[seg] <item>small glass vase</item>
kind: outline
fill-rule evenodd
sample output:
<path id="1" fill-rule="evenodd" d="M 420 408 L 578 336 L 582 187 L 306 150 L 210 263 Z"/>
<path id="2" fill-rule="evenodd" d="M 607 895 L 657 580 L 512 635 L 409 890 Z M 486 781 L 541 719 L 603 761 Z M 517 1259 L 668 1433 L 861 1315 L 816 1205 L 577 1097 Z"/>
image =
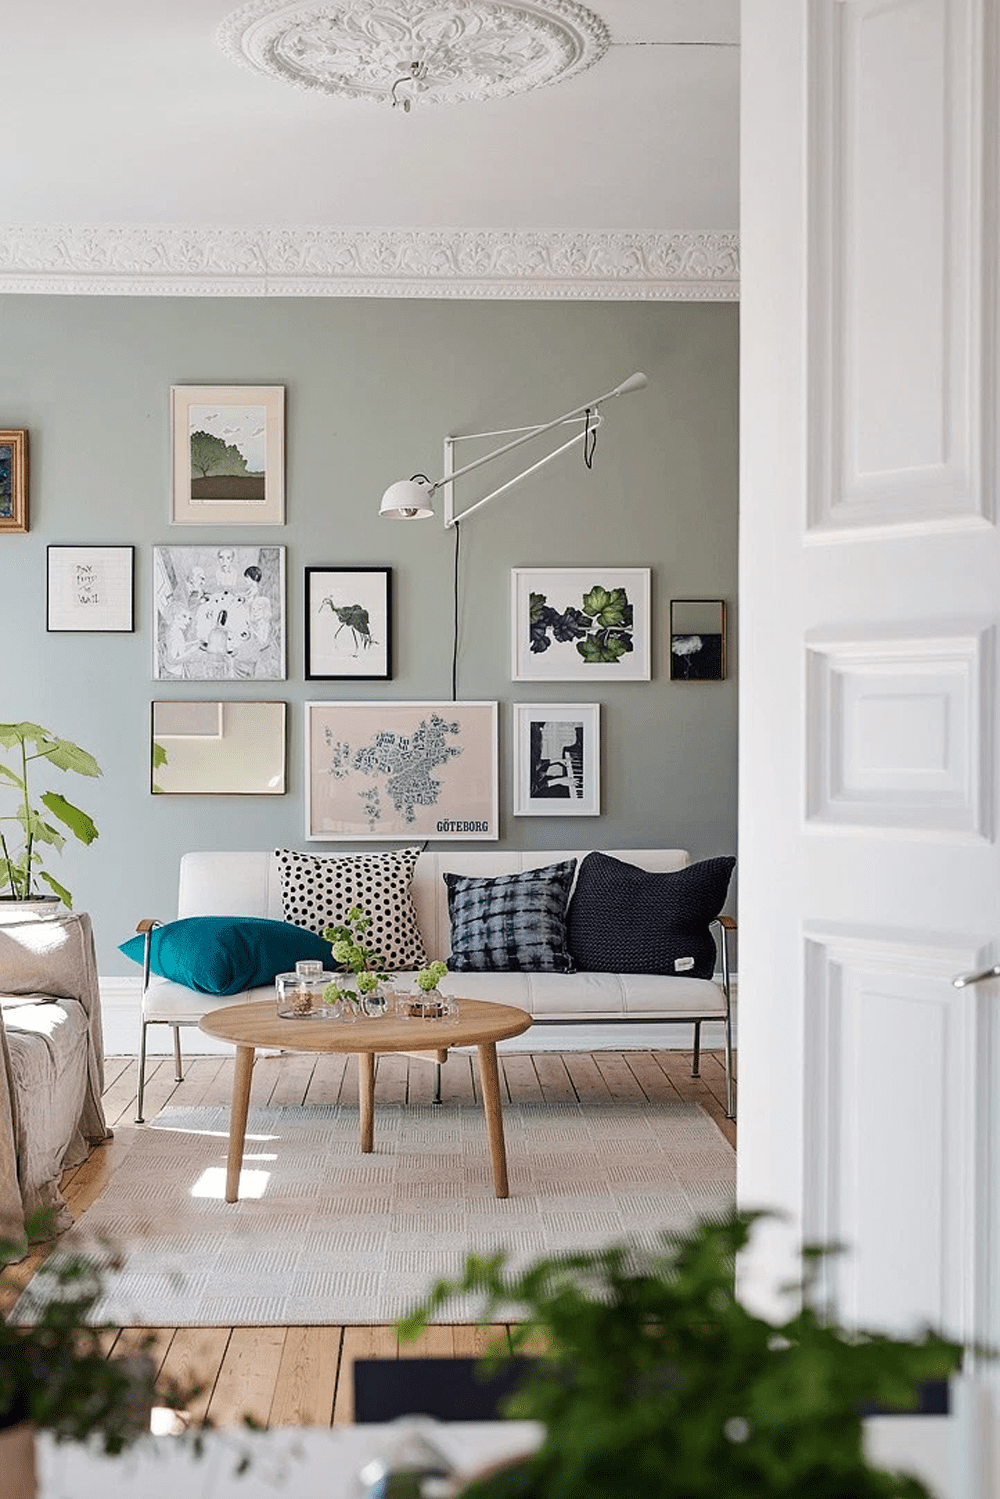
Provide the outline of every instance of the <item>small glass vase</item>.
<path id="1" fill-rule="evenodd" d="M 278 974 L 275 980 L 277 1014 L 280 1018 L 297 1019 L 328 1019 L 332 1017 L 332 1009 L 324 1000 L 324 989 L 334 978 L 334 974 L 324 971 L 322 962 L 314 960 L 304 960 L 296 963 L 295 971 Z"/>
<path id="2" fill-rule="evenodd" d="M 369 1018 L 383 1018 L 388 1012 L 388 996 L 384 984 L 380 982 L 372 989 L 365 992 L 359 992 L 362 1013 Z"/>
<path id="3" fill-rule="evenodd" d="M 407 996 L 404 1008 L 405 1014 L 411 1018 L 434 1019 L 447 1019 L 458 1014 L 456 1003 L 436 987 L 429 990 L 418 989 Z"/>

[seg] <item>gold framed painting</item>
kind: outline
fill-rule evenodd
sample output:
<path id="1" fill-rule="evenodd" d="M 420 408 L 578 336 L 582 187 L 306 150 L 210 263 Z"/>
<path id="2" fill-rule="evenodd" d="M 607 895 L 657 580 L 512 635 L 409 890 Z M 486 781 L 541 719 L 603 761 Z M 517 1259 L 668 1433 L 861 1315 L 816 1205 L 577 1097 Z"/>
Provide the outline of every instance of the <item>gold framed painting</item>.
<path id="1" fill-rule="evenodd" d="M 170 523 L 188 525 L 284 525 L 285 516 L 284 489 L 284 386 L 172 386 L 171 392 L 173 473 Z"/>
<path id="2" fill-rule="evenodd" d="M 0 430 L 0 532 L 25 533 L 29 530 L 27 477 L 28 469 L 28 433 L 26 429 Z"/>

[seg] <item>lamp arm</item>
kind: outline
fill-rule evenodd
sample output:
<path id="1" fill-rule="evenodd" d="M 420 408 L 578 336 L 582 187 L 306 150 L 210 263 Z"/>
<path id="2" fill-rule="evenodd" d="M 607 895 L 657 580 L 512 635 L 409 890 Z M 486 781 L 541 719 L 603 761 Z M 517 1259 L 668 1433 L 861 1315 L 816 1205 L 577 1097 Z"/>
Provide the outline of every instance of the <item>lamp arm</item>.
<path id="1" fill-rule="evenodd" d="M 548 423 L 530 429 L 523 435 L 454 471 L 429 486 L 428 494 L 432 495 L 444 485 L 477 469 L 485 464 L 565 422 L 590 411 L 596 413 L 601 403 L 616 396 L 644 387 L 647 383 L 645 375 L 635 374 L 608 392 L 567 412 Z"/>
<path id="2" fill-rule="evenodd" d="M 462 469 L 446 474 L 440 483 L 444 490 L 444 525 L 447 530 L 534 473 L 587 436 L 587 429 L 583 429 L 567 441 L 526 469 L 513 477 L 493 491 L 466 508 L 460 515 L 455 515 L 452 496 L 451 480 L 468 469 Z M 590 424 L 590 432 L 594 432 L 603 421 L 600 413 L 595 412 Z M 485 462 L 498 455 L 492 452 L 479 462 Z M 446 452 L 449 444 L 455 439 L 446 439 Z"/>

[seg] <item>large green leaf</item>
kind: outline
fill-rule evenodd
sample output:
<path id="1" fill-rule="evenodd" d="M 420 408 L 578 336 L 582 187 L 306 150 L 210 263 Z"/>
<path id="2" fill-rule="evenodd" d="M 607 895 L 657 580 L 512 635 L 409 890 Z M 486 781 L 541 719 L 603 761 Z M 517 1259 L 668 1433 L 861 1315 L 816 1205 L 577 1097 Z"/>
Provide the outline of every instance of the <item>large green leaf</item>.
<path id="1" fill-rule="evenodd" d="M 24 783 L 21 777 L 0 762 L 0 776 L 20 789 L 23 789 Z"/>
<path id="2" fill-rule="evenodd" d="M 59 830 L 41 818 L 32 808 L 26 819 L 23 808 L 19 808 L 15 815 L 17 820 L 24 827 L 26 838 L 29 834 L 34 841 L 49 844 L 61 849 L 65 843 L 65 837 Z"/>
<path id="3" fill-rule="evenodd" d="M 68 740 L 51 738 L 39 744 L 38 753 L 59 769 L 66 771 L 72 771 L 88 777 L 100 777 L 102 772 L 95 759 L 88 753 Z"/>
<path id="4" fill-rule="evenodd" d="M 77 839 L 85 844 L 90 844 L 99 836 L 97 828 L 89 815 L 73 805 L 58 793 L 48 792 L 41 797 L 42 802 L 57 819 L 64 824 Z"/>
<path id="5" fill-rule="evenodd" d="M 53 739 L 50 731 L 36 724 L 29 722 L 22 722 L 9 724 L 0 724 L 0 745 L 10 748 L 24 741 L 35 744 Z"/>
<path id="6" fill-rule="evenodd" d="M 66 907 L 72 909 L 72 895 L 55 878 L 45 871 L 40 871 L 39 877 L 60 899 Z"/>

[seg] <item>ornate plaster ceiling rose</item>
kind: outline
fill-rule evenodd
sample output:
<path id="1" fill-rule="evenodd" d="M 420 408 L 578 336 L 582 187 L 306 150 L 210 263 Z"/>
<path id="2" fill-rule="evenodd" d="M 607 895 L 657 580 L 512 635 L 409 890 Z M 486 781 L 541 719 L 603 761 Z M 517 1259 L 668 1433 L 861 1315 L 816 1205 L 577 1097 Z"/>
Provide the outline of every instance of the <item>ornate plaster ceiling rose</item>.
<path id="1" fill-rule="evenodd" d="M 216 36 L 221 47 L 233 60 L 283 82 L 343 98 L 379 101 L 451 103 L 504 97 L 570 78 L 598 61 L 610 44 L 609 31 L 599 16 L 573 0 L 290 0 L 253 0 L 226 17 Z"/>

